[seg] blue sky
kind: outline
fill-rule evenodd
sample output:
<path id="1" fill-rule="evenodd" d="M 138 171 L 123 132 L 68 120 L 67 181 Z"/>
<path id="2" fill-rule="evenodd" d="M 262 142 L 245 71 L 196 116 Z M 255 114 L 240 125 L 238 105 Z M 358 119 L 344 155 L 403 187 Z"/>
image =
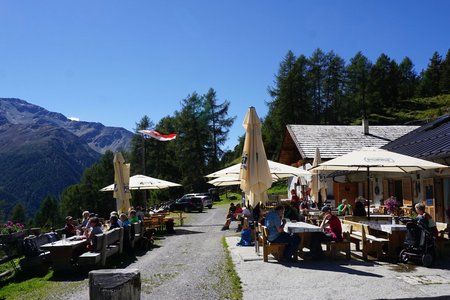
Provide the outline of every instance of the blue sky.
<path id="1" fill-rule="evenodd" d="M 136 123 L 146 114 L 154 123 L 181 108 L 180 101 L 194 92 L 205 94 L 209 88 L 215 88 L 219 102 L 226 100 L 231 102 L 229 114 L 238 117 L 231 131 L 227 147 L 232 148 L 243 133 L 242 122 L 248 107 L 255 106 L 260 118 L 268 114 L 265 102 L 270 100 L 266 88 L 272 85 L 280 62 L 288 50 L 308 56 L 318 47 L 327 52 L 332 50 L 347 61 L 361 50 L 373 63 L 382 52 L 399 61 L 407 55 L 415 63 L 417 72 L 426 67 L 435 50 L 444 56 L 450 47 L 450 1 L 287 1 L 243 0 L 213 1 L 209 0 L 113 1 L 34 1 L 0 0 L 0 97 L 14 97 L 84 121 L 92 121 L 133 130 Z"/>

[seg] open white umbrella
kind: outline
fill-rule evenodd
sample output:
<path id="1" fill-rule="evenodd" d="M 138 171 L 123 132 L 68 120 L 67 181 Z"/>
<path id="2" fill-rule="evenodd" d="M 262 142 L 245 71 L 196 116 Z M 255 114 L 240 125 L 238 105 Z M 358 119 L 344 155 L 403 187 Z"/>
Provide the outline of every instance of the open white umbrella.
<path id="1" fill-rule="evenodd" d="M 129 182 L 129 189 L 132 190 L 158 189 L 162 189 L 181 186 L 180 184 L 175 183 L 143 175 L 135 175 L 130 177 Z M 114 183 L 101 189 L 102 192 L 107 191 L 114 191 Z"/>
<path id="2" fill-rule="evenodd" d="M 261 123 L 254 107 L 250 107 L 244 119 L 243 126 L 246 130 L 246 134 L 244 143 L 240 173 L 239 177 L 241 181 L 240 188 L 246 194 L 251 206 L 254 206 L 260 202 L 264 203 L 267 197 L 266 192 L 268 188 L 272 185 L 272 179 L 261 135 Z"/>
<path id="3" fill-rule="evenodd" d="M 268 162 L 270 172 L 273 178 L 277 180 L 283 178 L 295 176 L 304 178 L 308 182 L 312 174 L 310 172 L 305 170 L 269 160 L 267 160 Z M 241 163 L 239 163 L 223 169 L 207 175 L 205 177 L 213 178 L 220 177 L 235 176 L 239 176 L 241 168 Z"/>
<path id="4" fill-rule="evenodd" d="M 113 162 L 114 168 L 114 178 L 115 182 L 112 186 L 112 190 L 114 191 L 113 197 L 116 199 L 117 209 L 119 213 L 121 212 L 128 211 L 130 204 L 131 192 L 130 194 L 129 186 L 130 164 L 125 164 L 125 160 L 120 152 L 115 154 Z"/>
<path id="5" fill-rule="evenodd" d="M 239 178 L 239 174 L 235 174 L 237 175 L 229 175 L 215 178 L 207 182 L 207 183 L 211 184 L 215 186 L 225 186 L 240 185 L 241 183 L 240 179 Z M 278 180 L 275 178 L 273 178 L 274 183 L 276 181 Z"/>
<path id="6" fill-rule="evenodd" d="M 310 169 L 313 170 L 335 171 L 339 170 L 350 171 L 363 171 L 367 173 L 367 185 L 369 190 L 370 184 L 370 172 L 403 172 L 405 173 L 417 171 L 433 169 L 448 168 L 448 166 L 392 152 L 382 149 L 370 147 L 366 147 L 358 150 L 356 150 L 344 155 L 320 164 L 316 167 Z M 369 191 L 367 204 L 369 209 L 370 193 Z M 368 210 L 368 215 L 370 218 L 370 210 Z"/>

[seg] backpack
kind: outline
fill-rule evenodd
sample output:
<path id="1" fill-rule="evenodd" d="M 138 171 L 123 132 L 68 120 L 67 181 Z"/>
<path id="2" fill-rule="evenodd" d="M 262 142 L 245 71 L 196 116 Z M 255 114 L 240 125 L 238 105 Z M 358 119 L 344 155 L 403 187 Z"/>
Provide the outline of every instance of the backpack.
<path id="1" fill-rule="evenodd" d="M 251 230 L 248 228 L 244 229 L 243 229 L 241 233 L 241 239 L 238 245 L 243 246 L 251 246 L 253 245 L 251 237 Z"/>
<path id="2" fill-rule="evenodd" d="M 40 250 L 39 249 L 36 242 L 36 236 L 32 235 L 31 235 L 23 239 L 23 251 L 25 256 L 28 257 L 33 257 L 40 256 L 38 255 L 43 252 Z"/>

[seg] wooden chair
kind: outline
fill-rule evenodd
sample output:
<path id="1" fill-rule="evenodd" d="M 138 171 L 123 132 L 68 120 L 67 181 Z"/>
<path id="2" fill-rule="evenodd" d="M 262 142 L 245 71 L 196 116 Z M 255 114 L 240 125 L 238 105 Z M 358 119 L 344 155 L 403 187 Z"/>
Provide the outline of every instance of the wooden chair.
<path id="1" fill-rule="evenodd" d="M 264 262 L 268 262 L 268 255 L 271 254 L 275 257 L 276 260 L 280 260 L 282 259 L 285 248 L 288 245 L 285 243 L 272 243 L 267 239 L 268 235 L 268 230 L 266 226 L 261 226 L 262 232 L 262 240 L 263 254 L 263 258 Z"/>

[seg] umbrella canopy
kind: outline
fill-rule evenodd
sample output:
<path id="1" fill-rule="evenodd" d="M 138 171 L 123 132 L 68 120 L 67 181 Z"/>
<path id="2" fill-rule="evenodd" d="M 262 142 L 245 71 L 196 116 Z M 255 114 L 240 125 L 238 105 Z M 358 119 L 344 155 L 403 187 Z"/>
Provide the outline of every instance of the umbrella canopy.
<path id="1" fill-rule="evenodd" d="M 392 152 L 382 149 L 370 147 L 366 147 L 352 152 L 320 164 L 318 166 L 311 169 L 312 171 L 316 170 L 335 171 L 339 170 L 350 171 L 363 171 L 367 172 L 367 186 L 370 187 L 370 172 L 403 172 L 405 173 L 417 171 L 433 169 L 448 168 L 448 166 Z M 370 207 L 370 193 L 369 191 L 367 206 Z M 368 217 L 370 217 L 370 209 L 368 209 Z"/>
<path id="2" fill-rule="evenodd" d="M 244 143 L 240 173 L 239 177 L 241 181 L 240 187 L 245 193 L 249 199 L 250 205 L 254 206 L 260 202 L 264 202 L 266 199 L 266 191 L 272 184 L 272 178 L 269 167 L 262 139 L 261 130 L 261 123 L 254 107 L 250 107 L 244 119 L 243 126 L 246 130 L 246 134 Z"/>
<path id="3" fill-rule="evenodd" d="M 237 175 L 229 175 L 215 178 L 209 181 L 208 182 L 208 183 L 218 187 L 223 186 L 241 185 L 241 182 L 239 178 L 239 174 L 235 174 Z M 274 183 L 276 181 L 278 180 L 275 178 L 273 178 Z"/>
<path id="4" fill-rule="evenodd" d="M 351 171 L 366 171 L 368 167 L 373 172 L 402 172 L 406 173 L 416 171 L 432 169 L 447 168 L 448 166 L 392 152 L 382 149 L 370 147 L 365 147 L 320 164 L 318 167 L 313 167 L 311 171 L 317 170 L 334 171 L 338 170 Z"/>
<path id="5" fill-rule="evenodd" d="M 130 176 L 129 185 L 129 189 L 132 190 L 157 189 L 165 189 L 165 188 L 181 186 L 180 184 L 175 183 L 143 175 L 135 175 L 131 177 Z M 104 192 L 107 191 L 113 191 L 114 189 L 114 184 L 108 186 L 101 189 L 100 191 Z"/>
<path id="6" fill-rule="evenodd" d="M 114 169 L 114 178 L 115 182 L 112 186 L 112 190 L 115 191 L 113 195 L 116 200 L 117 209 L 119 213 L 121 212 L 128 211 L 130 206 L 130 202 L 131 194 L 129 188 L 130 164 L 125 164 L 125 160 L 120 152 L 115 154 L 113 161 Z"/>
<path id="7" fill-rule="evenodd" d="M 304 178 L 307 181 L 309 181 L 311 174 L 310 172 L 302 169 L 301 168 L 297 168 L 283 164 L 268 160 L 269 169 L 271 174 L 273 178 L 277 180 L 283 178 L 295 176 Z M 207 175 L 205 176 L 211 178 L 219 177 L 238 176 L 240 175 L 241 163 L 239 163 L 226 168 Z"/>

